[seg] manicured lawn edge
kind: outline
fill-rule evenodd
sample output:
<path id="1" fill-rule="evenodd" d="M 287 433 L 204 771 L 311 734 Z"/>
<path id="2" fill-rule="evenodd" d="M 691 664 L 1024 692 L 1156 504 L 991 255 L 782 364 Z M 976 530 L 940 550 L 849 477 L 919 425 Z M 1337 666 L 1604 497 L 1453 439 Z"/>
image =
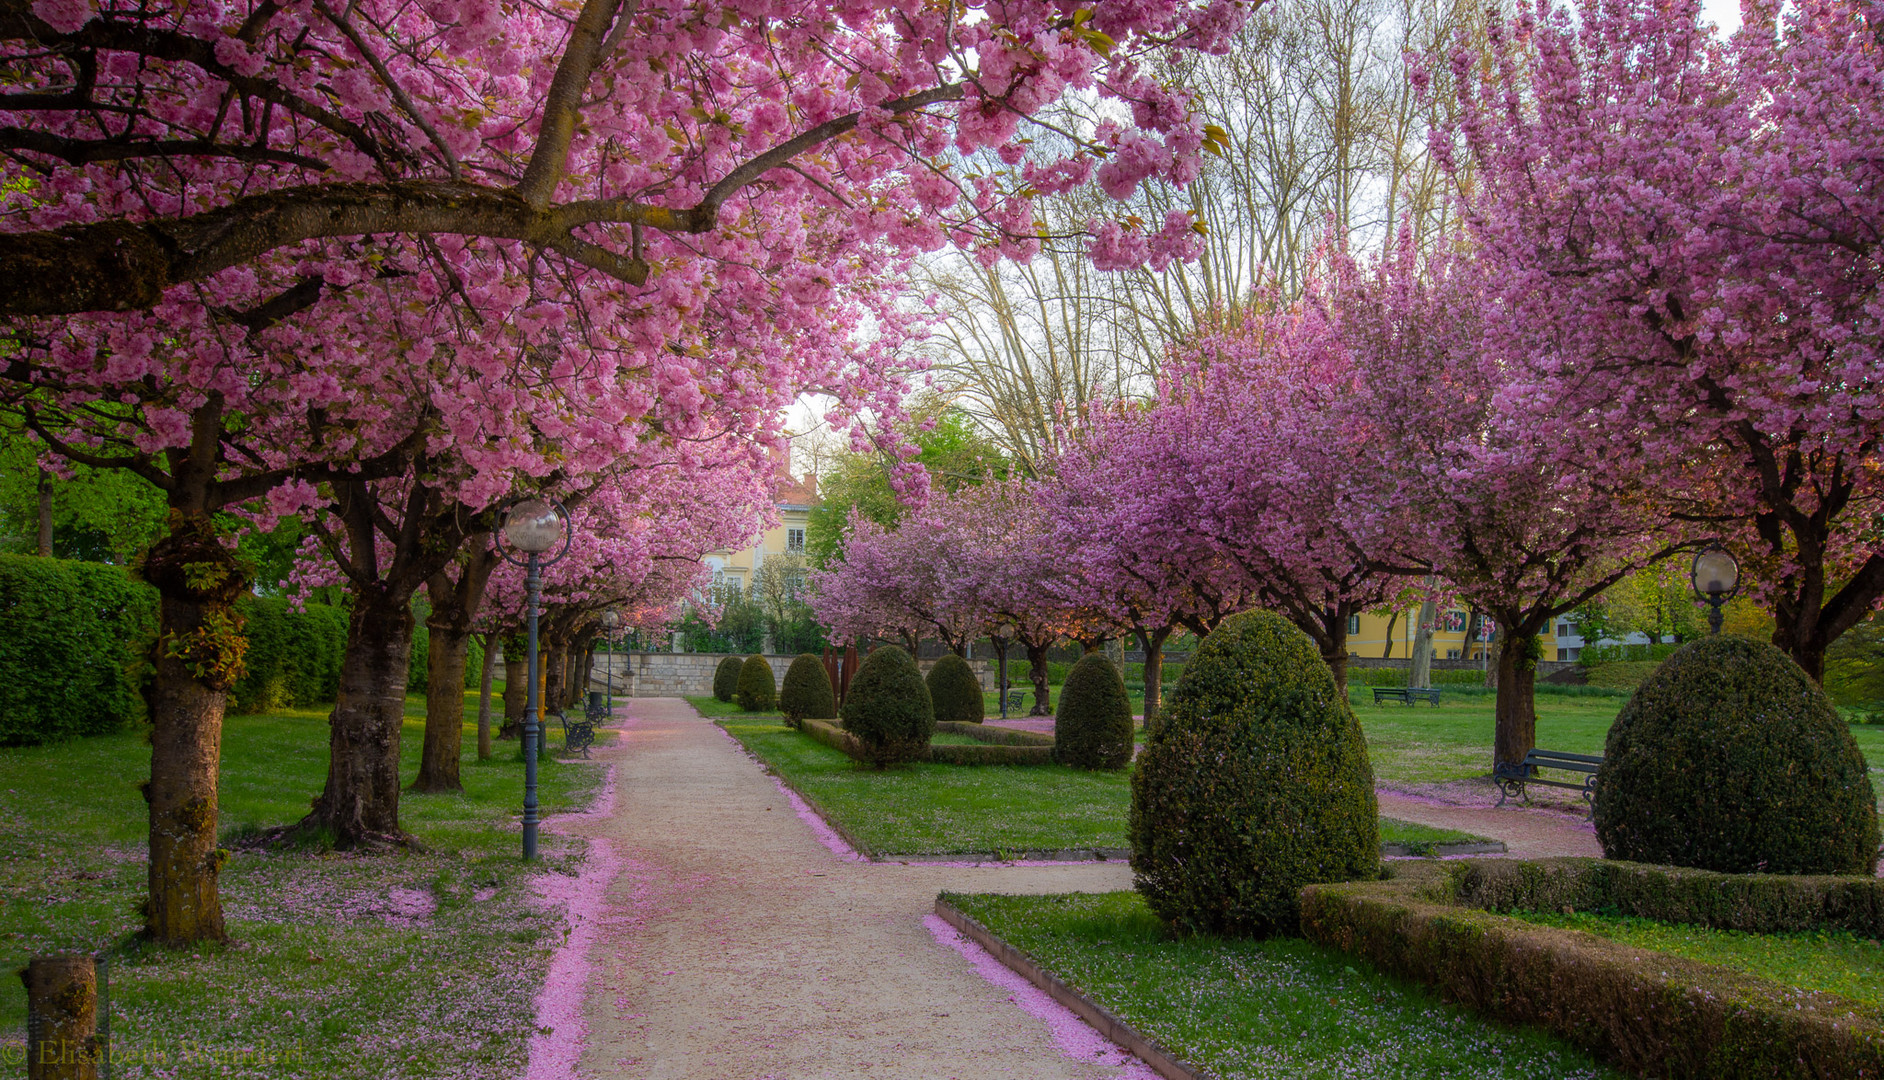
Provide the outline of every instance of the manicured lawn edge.
<path id="1" fill-rule="evenodd" d="M 1213 1080 L 1212 1074 L 1177 1057 L 1037 964 L 1031 957 L 994 935 L 977 921 L 962 912 L 946 899 L 947 894 L 939 894 L 933 906 L 936 914 L 979 945 L 1000 962 L 1038 987 L 1089 1024 L 1103 1036 L 1137 1056 L 1166 1080 Z"/>
<path id="2" fill-rule="evenodd" d="M 1599 1057 L 1636 1074 L 1756 1079 L 1884 1076 L 1884 1015 L 1842 997 L 1787 987 L 1716 966 L 1624 945 L 1586 933 L 1544 927 L 1443 901 L 1451 885 L 1429 871 L 1387 881 L 1306 886 L 1302 894 L 1302 933 L 1311 940 L 1358 956 L 1392 974 L 1425 983 L 1453 1001 L 1505 1022 L 1536 1024 L 1588 1048 Z"/>
<path id="3" fill-rule="evenodd" d="M 978 745 L 931 745 L 919 760 L 948 765 L 1051 765 L 1052 744 L 1050 739 L 1046 745 L 991 741 Z M 865 760 L 856 737 L 826 720 L 806 719 L 800 723 L 800 729 L 815 740 L 858 760 Z M 978 728 L 971 724 L 950 724 L 950 732 L 978 737 L 981 733 L 957 731 L 958 728 Z"/>

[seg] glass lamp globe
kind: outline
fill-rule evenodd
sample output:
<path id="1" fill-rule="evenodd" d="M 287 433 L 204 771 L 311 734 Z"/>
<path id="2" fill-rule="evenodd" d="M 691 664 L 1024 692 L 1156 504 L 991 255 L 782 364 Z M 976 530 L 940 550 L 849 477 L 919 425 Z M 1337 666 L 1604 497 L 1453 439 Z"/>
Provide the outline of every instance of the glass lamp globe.
<path id="1" fill-rule="evenodd" d="M 555 508 L 543 500 L 532 498 L 516 503 L 506 515 L 503 527 L 504 538 L 517 550 L 532 554 L 541 554 L 549 550 L 562 538 L 564 526 L 562 517 Z"/>
<path id="2" fill-rule="evenodd" d="M 616 611 L 611 609 L 603 612 L 601 616 L 601 622 L 604 628 L 612 632 L 620 626 L 621 620 L 621 615 Z"/>
<path id="3" fill-rule="evenodd" d="M 1735 591 L 1738 583 L 1738 563 L 1728 551 L 1718 547 L 1709 547 L 1698 553 L 1694 561 L 1691 578 L 1693 588 L 1697 596 L 1703 599 L 1731 596 Z"/>

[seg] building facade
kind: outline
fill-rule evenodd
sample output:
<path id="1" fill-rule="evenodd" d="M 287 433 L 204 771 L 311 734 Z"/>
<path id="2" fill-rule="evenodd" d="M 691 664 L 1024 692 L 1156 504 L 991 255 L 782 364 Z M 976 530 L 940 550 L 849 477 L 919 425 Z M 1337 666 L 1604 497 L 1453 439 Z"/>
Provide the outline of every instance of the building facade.
<path id="1" fill-rule="evenodd" d="M 755 540 L 751 546 L 735 550 L 726 549 L 709 553 L 704 560 L 713 573 L 715 588 L 737 588 L 748 594 L 759 571 L 769 559 L 788 557 L 802 562 L 810 511 L 818 500 L 816 474 L 808 474 L 801 479 L 786 478 L 775 497 L 776 525 L 761 530 L 755 522 Z"/>

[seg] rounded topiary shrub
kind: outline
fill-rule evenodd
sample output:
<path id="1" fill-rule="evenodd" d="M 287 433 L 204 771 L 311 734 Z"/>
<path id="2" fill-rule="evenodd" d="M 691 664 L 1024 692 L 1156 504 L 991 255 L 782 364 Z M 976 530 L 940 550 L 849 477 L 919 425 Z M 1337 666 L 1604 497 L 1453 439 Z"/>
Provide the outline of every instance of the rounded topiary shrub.
<path id="1" fill-rule="evenodd" d="M 905 651 L 890 644 L 875 649 L 864 659 L 850 684 L 841 712 L 843 729 L 857 737 L 867 760 L 879 766 L 920 758 L 928 747 L 934 728 L 934 713 L 926 685 L 914 659 Z"/>
<path id="2" fill-rule="evenodd" d="M 1360 726 L 1307 635 L 1274 613 L 1257 611 L 1229 617 L 1201 643 L 1165 704 L 1160 728 L 1150 736 L 1133 775 L 1129 828 L 1136 887 L 1154 913 L 1181 931 L 1254 936 L 1288 935 L 1299 932 L 1299 889 L 1305 884 L 1377 877 L 1379 868 L 1377 808 L 1370 765 Z"/>
<path id="3" fill-rule="evenodd" d="M 742 658 L 735 656 L 727 656 L 721 660 L 716 669 L 713 682 L 713 693 L 715 698 L 722 702 L 732 702 L 737 691 L 738 683 L 743 664 Z"/>
<path id="4" fill-rule="evenodd" d="M 1874 874 L 1880 831 L 1864 758 L 1828 697 L 1794 661 L 1772 645 L 1735 637 L 1712 637 L 1681 647 L 1641 684 L 1612 725 L 1595 788 L 1594 821 L 1606 857 L 1630 861 L 1692 867 L 1728 873 Z"/>
<path id="5" fill-rule="evenodd" d="M 769 664 L 762 655 L 755 654 L 745 659 L 740 668 L 735 696 L 741 709 L 746 712 L 769 711 L 775 707 L 777 685 L 776 678 Z"/>
<path id="6" fill-rule="evenodd" d="M 1063 684 L 1055 717 L 1053 759 L 1060 764 L 1087 769 L 1120 769 L 1130 762 L 1133 751 L 1134 726 L 1130 700 L 1120 672 L 1103 653 L 1088 653 L 1073 667 Z"/>
<path id="7" fill-rule="evenodd" d="M 937 722 L 958 722 L 981 723 L 984 718 L 984 704 L 981 685 L 969 664 L 960 657 L 951 653 L 938 660 L 927 675 L 926 682 Z"/>
<path id="8" fill-rule="evenodd" d="M 779 698 L 779 707 L 789 725 L 798 726 L 804 719 L 834 719 L 836 715 L 835 694 L 825 667 L 818 657 L 808 653 L 795 656 L 785 676 Z"/>

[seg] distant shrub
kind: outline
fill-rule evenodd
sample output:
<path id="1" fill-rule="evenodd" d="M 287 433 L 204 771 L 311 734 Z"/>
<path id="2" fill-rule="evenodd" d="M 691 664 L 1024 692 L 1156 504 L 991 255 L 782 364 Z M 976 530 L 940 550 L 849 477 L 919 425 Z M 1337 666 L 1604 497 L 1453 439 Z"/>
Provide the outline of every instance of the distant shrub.
<path id="1" fill-rule="evenodd" d="M 1880 831 L 1865 759 L 1824 691 L 1781 650 L 1762 642 L 1721 635 L 1690 643 L 1660 665 L 1622 709 L 1608 734 L 1604 765 L 1596 779 L 1593 817 L 1598 837 L 1608 858 L 1736 873 L 1874 874 Z"/>
<path id="2" fill-rule="evenodd" d="M 805 719 L 834 719 L 836 715 L 835 694 L 827 672 L 821 660 L 817 656 L 807 653 L 796 656 L 787 670 L 779 697 L 779 707 L 789 725 L 798 726 Z"/>
<path id="3" fill-rule="evenodd" d="M 1129 827 L 1136 886 L 1153 912 L 1182 931 L 1262 936 L 1299 932 L 1299 892 L 1305 884 L 1375 877 L 1379 866 L 1377 803 L 1361 728 L 1308 636 L 1273 612 L 1253 611 L 1228 618 L 1200 645 L 1166 704 L 1162 726 L 1151 735 L 1134 772 Z"/>
<path id="4" fill-rule="evenodd" d="M 1061 692 L 1054 724 L 1054 760 L 1063 765 L 1086 769 L 1120 769 L 1130 762 L 1134 747 L 1134 724 L 1129 697 L 1119 671 L 1102 652 L 1085 655 L 1071 670 Z"/>
<path id="5" fill-rule="evenodd" d="M 967 662 L 952 653 L 941 657 L 933 666 L 927 676 L 926 682 L 937 722 L 981 723 L 984 718 L 984 702 L 980 682 Z"/>
<path id="6" fill-rule="evenodd" d="M 156 590 L 131 578 L 122 567 L 33 556 L 0 556 L 0 667 L 7 675 L 0 683 L 0 745 L 31 745 L 111 731 L 146 716 L 142 690 L 151 672 L 149 656 L 158 629 Z"/>
<path id="7" fill-rule="evenodd" d="M 297 612 L 285 598 L 251 597 L 240 598 L 235 606 L 245 619 L 244 631 L 250 643 L 245 657 L 245 674 L 235 682 L 230 696 L 233 713 L 258 713 L 335 701 L 348 631 L 348 613 L 342 608 L 310 602 Z M 424 642 L 415 640 L 414 650 L 421 673 L 424 669 Z"/>
<path id="8" fill-rule="evenodd" d="M 713 693 L 716 700 L 729 703 L 733 701 L 737 690 L 743 662 L 742 658 L 737 656 L 727 656 L 720 661 L 716 669 L 713 684 Z"/>
<path id="9" fill-rule="evenodd" d="M 777 685 L 776 678 L 769 664 L 762 655 L 755 654 L 745 659 L 740 668 L 735 695 L 742 711 L 751 712 L 769 711 L 775 706 Z"/>
<path id="10" fill-rule="evenodd" d="M 933 708 L 919 667 L 906 651 L 890 644 L 874 649 L 861 663 L 841 709 L 843 730 L 855 735 L 862 747 L 864 759 L 878 766 L 919 759 L 927 750 L 935 725 Z"/>
<path id="11" fill-rule="evenodd" d="M 1633 691 L 1662 665 L 1662 660 L 1645 660 L 1641 661 L 1616 661 L 1597 664 L 1588 667 L 1588 685 L 1628 691 Z"/>
<path id="12" fill-rule="evenodd" d="M 1656 643 L 1598 645 L 1586 645 L 1579 652 L 1578 663 L 1587 668 L 1605 664 L 1644 662 L 1658 663 L 1672 655 L 1681 648 L 1681 644 L 1658 642 Z"/>

